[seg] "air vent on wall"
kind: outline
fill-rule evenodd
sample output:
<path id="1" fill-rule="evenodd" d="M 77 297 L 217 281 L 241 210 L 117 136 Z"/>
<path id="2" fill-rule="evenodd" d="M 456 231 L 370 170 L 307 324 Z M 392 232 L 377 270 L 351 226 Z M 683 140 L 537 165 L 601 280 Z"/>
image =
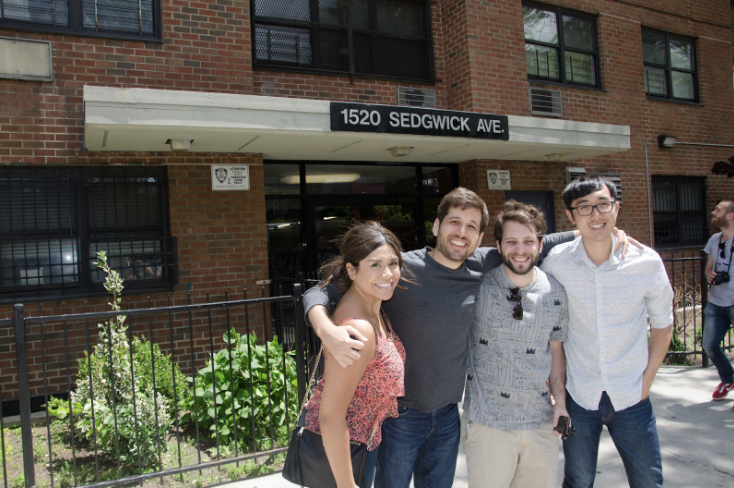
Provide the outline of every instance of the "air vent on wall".
<path id="1" fill-rule="evenodd" d="M 434 90 L 403 87 L 397 87 L 397 101 L 398 105 L 418 107 L 429 108 L 436 108 L 436 98 Z"/>
<path id="2" fill-rule="evenodd" d="M 621 204 L 622 200 L 622 187 L 621 178 L 618 173 L 600 173 L 600 175 L 610 180 L 615 186 L 617 190 L 617 199 Z"/>
<path id="3" fill-rule="evenodd" d="M 566 183 L 567 185 L 573 181 L 586 174 L 586 170 L 584 168 L 570 167 L 566 167 Z"/>
<path id="4" fill-rule="evenodd" d="M 552 90 L 536 88 L 530 88 L 530 96 L 531 114 L 536 115 L 541 115 L 557 117 L 562 117 L 562 111 L 561 96 L 560 92 L 556 90 Z"/>

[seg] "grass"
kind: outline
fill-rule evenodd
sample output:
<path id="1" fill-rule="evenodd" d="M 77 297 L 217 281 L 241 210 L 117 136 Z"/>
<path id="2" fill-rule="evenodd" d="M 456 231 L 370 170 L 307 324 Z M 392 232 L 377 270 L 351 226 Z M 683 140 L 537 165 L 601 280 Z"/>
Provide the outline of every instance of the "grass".
<path id="1" fill-rule="evenodd" d="M 116 458 L 103 453 L 95 457 L 93 443 L 76 439 L 73 453 L 68 421 L 52 420 L 47 433 L 46 425 L 33 427 L 33 452 L 37 488 L 51 488 L 51 475 L 53 475 L 53 488 L 66 488 L 120 478 Z M 146 488 L 166 487 L 175 488 L 201 488 L 230 481 L 256 477 L 280 471 L 285 457 L 285 453 L 273 456 L 265 456 L 219 467 L 203 469 L 149 480 L 138 484 Z M 24 488 L 20 427 L 4 427 L 6 464 L 2 468 L 7 470 L 8 488 Z M 216 448 L 203 442 L 199 450 L 192 432 L 180 432 L 180 444 L 181 466 L 193 466 L 198 464 L 200 456 L 202 464 L 216 459 Z M 161 455 L 163 469 L 179 468 L 179 446 L 175 432 L 166 438 L 167 448 Z M 121 466 L 122 476 L 130 476 L 139 474 L 136 466 Z M 220 457 L 226 451 L 228 455 L 234 456 L 234 449 L 226 445 L 220 452 Z M 48 445 L 49 431 L 51 440 L 52 460 L 49 464 Z"/>

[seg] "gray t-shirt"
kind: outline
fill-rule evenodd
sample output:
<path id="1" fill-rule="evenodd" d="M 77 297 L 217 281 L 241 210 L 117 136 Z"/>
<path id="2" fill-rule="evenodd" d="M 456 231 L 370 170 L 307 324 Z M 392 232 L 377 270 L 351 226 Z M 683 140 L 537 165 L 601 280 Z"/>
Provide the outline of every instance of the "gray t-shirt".
<path id="1" fill-rule="evenodd" d="M 487 271 L 501 264 L 501 257 L 495 248 L 479 248 L 457 269 L 450 269 L 440 264 L 428 255 L 431 247 L 403 253 L 404 262 L 415 276 L 416 285 L 401 283 L 406 289 L 396 289 L 392 299 L 383 303 L 383 307 L 396 333 L 402 341 L 406 350 L 405 381 L 405 397 L 398 399 L 399 406 L 413 408 L 428 414 L 462 399 L 466 374 L 469 330 L 475 315 L 475 301 L 482 279 Z M 330 310 L 340 297 L 334 285 L 323 289 L 316 287 L 309 289 L 304 297 L 304 307 L 306 312 L 315 305 L 324 305 Z M 543 251 L 548 252 L 553 246 L 573 239 L 573 232 L 545 236 Z"/>
<path id="2" fill-rule="evenodd" d="M 549 425 L 554 417 L 546 381 L 550 376 L 552 358 L 549 341 L 565 342 L 568 322 L 568 305 L 564 289 L 556 280 L 538 269 L 536 280 L 520 290 L 523 309 L 523 320 L 515 320 L 511 313 L 517 302 L 509 300 L 510 290 L 516 286 L 507 277 L 503 265 L 486 273 L 477 300 L 476 317 L 470 331 L 469 370 L 464 407 L 469 420 L 494 429 L 515 430 L 535 429 Z"/>
<path id="3" fill-rule="evenodd" d="M 732 257 L 732 242 L 734 238 L 730 239 L 724 243 L 725 258 L 721 258 L 720 251 L 720 246 L 721 232 L 713 235 L 706 244 L 704 251 L 709 255 L 713 265 L 712 270 L 716 272 L 727 272 L 731 275 L 734 270 L 734 266 L 728 266 Z M 734 280 L 731 280 L 727 283 L 710 286 L 709 291 L 709 302 L 721 307 L 728 307 L 732 306 L 732 300 L 734 300 Z"/>

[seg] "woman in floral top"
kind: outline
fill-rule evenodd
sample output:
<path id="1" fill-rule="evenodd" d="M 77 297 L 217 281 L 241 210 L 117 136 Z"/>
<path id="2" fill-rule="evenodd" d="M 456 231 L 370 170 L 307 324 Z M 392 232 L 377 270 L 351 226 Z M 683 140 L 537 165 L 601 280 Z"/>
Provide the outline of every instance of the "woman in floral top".
<path id="1" fill-rule="evenodd" d="M 374 477 L 376 454 L 375 449 L 381 441 L 381 424 L 386 417 L 397 417 L 397 397 L 404 395 L 404 374 L 405 350 L 400 340 L 394 333 L 381 308 L 382 301 L 390 299 L 402 276 L 407 281 L 401 255 L 402 248 L 399 241 L 392 232 L 373 221 L 353 226 L 345 235 L 340 246 L 341 255 L 332 259 L 322 267 L 323 287 L 334 281 L 345 293 L 338 303 L 333 315 L 334 322 L 340 325 L 350 325 L 367 338 L 361 357 L 352 366 L 344 368 L 325 350 L 325 372 L 307 406 L 306 427 L 322 434 L 325 450 L 338 488 L 356 488 L 352 473 L 349 440 L 367 443 L 368 453 L 365 469 L 365 486 L 369 488 Z"/>

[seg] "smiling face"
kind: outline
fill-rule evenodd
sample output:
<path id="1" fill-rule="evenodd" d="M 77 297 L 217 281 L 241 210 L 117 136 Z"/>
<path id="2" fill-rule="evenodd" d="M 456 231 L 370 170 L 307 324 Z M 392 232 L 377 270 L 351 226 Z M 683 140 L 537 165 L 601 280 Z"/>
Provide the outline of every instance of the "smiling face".
<path id="1" fill-rule="evenodd" d="M 577 210 L 565 210 L 570 221 L 576 225 L 583 238 L 590 241 L 599 241 L 611 240 L 611 234 L 615 226 L 619 208 L 619 203 L 615 201 L 611 212 L 607 213 L 601 213 L 597 208 L 593 209 L 591 215 L 583 216 L 579 216 Z M 595 205 L 605 201 L 610 202 L 614 201 L 607 187 L 603 186 L 601 189 L 584 196 L 576 199 L 571 202 L 571 207 L 577 207 L 580 205 Z"/>
<path id="2" fill-rule="evenodd" d="M 502 241 L 497 243 L 498 250 L 501 254 L 502 260 L 508 271 L 508 275 L 511 279 L 510 273 L 519 276 L 526 275 L 532 271 L 539 258 L 539 254 L 542 248 L 542 244 L 537 235 L 537 230 L 534 225 L 527 225 L 514 221 L 505 221 L 503 228 L 503 234 Z"/>
<path id="3" fill-rule="evenodd" d="M 458 207 L 452 207 L 441 223 L 437 218 L 433 226 L 433 234 L 437 237 L 436 248 L 430 255 L 438 262 L 447 267 L 456 269 L 472 254 L 483 237 L 483 233 L 478 230 L 481 228 L 482 216 L 481 210 L 474 208 L 462 209 Z"/>
<path id="4" fill-rule="evenodd" d="M 384 301 L 391 298 L 401 276 L 399 257 L 394 248 L 388 244 L 383 244 L 358 263 L 358 268 L 349 263 L 345 264 L 352 283 L 349 291 L 355 291 L 366 298 L 371 298 Z"/>

